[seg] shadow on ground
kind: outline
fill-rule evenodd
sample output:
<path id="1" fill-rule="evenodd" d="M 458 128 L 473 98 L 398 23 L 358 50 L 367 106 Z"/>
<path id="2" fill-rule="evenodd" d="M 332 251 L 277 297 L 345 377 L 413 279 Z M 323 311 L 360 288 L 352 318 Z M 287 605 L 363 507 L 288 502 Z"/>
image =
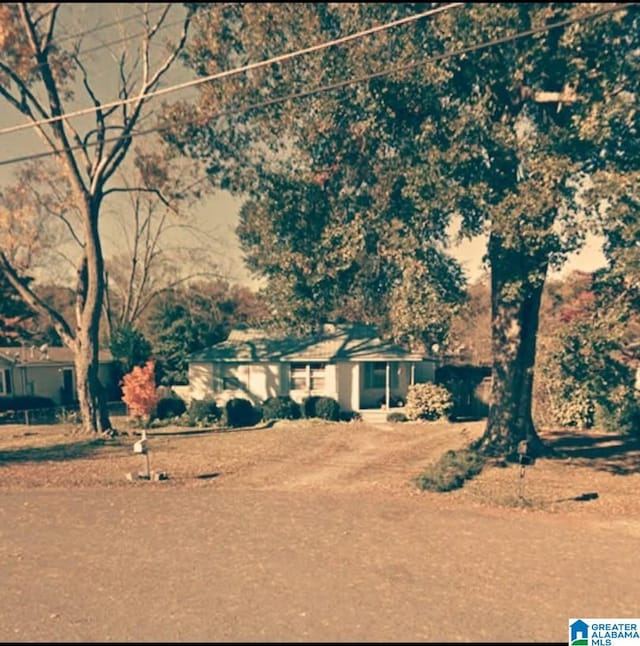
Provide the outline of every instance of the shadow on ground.
<path id="1" fill-rule="evenodd" d="M 96 438 L 81 442 L 64 443 L 50 446 L 34 447 L 30 447 L 0 450 L 0 466 L 16 462 L 62 461 L 88 457 L 95 453 L 103 447 L 105 441 L 100 438 Z"/>
<path id="2" fill-rule="evenodd" d="M 640 439 L 625 435 L 613 434 L 600 434 L 560 431 L 545 433 L 544 438 L 545 444 L 553 450 L 555 459 L 570 459 L 576 464 L 588 466 L 617 475 L 628 475 L 640 472 Z"/>

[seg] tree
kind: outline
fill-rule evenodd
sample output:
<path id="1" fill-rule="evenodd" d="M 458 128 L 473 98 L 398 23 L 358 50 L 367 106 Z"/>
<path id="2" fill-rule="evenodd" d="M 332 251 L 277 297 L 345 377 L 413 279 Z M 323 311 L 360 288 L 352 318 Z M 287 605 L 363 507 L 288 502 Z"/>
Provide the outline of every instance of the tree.
<path id="1" fill-rule="evenodd" d="M 0 345 L 5 346 L 11 346 L 19 344 L 24 341 L 30 339 L 28 331 L 29 323 L 35 314 L 28 308 L 10 284 L 0 274 Z"/>
<path id="2" fill-rule="evenodd" d="M 491 282 L 493 389 L 487 428 L 476 448 L 483 453 L 514 457 L 520 440 L 527 440 L 533 456 L 545 451 L 532 420 L 531 405 L 540 303 L 549 267 L 560 267 L 569 253 L 579 248 L 588 229 L 607 234 L 623 199 L 602 188 L 620 181 L 632 185 L 638 162 L 638 112 L 630 109 L 638 97 L 638 8 L 574 3 L 502 4 L 464 6 L 403 27 L 400 37 L 389 32 L 263 69 L 202 90 L 199 115 L 210 114 L 207 126 L 185 124 L 186 106 L 174 113 L 183 119 L 171 135 L 182 150 L 209 162 L 212 180 L 251 196 L 240 230 L 250 259 L 254 244 L 263 255 L 275 244 L 282 263 L 271 262 L 276 290 L 293 295 L 314 316 L 314 299 L 329 312 L 337 297 L 322 283 L 338 281 L 344 294 L 370 277 L 386 298 L 397 283 L 381 267 L 385 240 L 379 233 L 395 225 L 414 242 L 406 254 L 392 245 L 395 267 L 428 251 L 442 252 L 451 222 L 459 218 L 463 235 L 487 234 Z M 187 61 L 202 75 L 229 65 L 226 54 L 233 51 L 233 64 L 257 60 L 416 12 L 419 4 L 312 4 L 298 11 L 298 5 L 251 5 L 215 6 L 199 15 Z M 298 93 L 303 96 L 277 105 L 229 116 L 225 109 Z M 333 83 L 334 92 L 312 92 Z M 476 45 L 477 51 L 455 52 Z"/>
<path id="3" fill-rule="evenodd" d="M 155 362 L 149 359 L 144 366 L 135 366 L 128 374 L 124 376 L 122 388 L 123 392 L 123 400 L 127 405 L 130 411 L 134 416 L 139 417 L 147 426 L 150 420 L 150 417 L 157 405 L 159 398 L 155 382 Z"/>
<path id="4" fill-rule="evenodd" d="M 173 169 L 167 165 L 166 155 L 136 147 L 135 164 L 131 180 L 123 174 L 122 184 L 128 188 L 129 208 L 120 205 L 113 214 L 119 225 L 118 252 L 106 261 L 107 277 L 105 288 L 105 309 L 108 339 L 112 331 L 138 325 L 154 298 L 163 292 L 198 278 L 219 277 L 220 271 L 216 258 L 221 255 L 219 246 L 210 233 L 196 226 L 188 210 L 193 201 L 201 195 L 200 181 L 191 182 L 186 186 L 184 169 L 178 167 L 175 159 Z M 182 203 L 179 211 L 175 205 L 176 200 L 167 197 L 180 198 Z M 145 191 L 135 190 L 136 186 L 148 187 Z"/>
<path id="5" fill-rule="evenodd" d="M 265 315 L 258 300 L 248 288 L 229 284 L 221 279 L 207 282 L 202 281 L 176 288 L 163 293 L 162 298 L 156 298 L 144 323 L 147 337 L 153 346 L 153 353 L 156 358 L 159 378 L 164 385 L 188 383 L 188 361 L 189 355 L 226 339 L 231 329 L 237 325 L 253 325 Z"/>
<path id="6" fill-rule="evenodd" d="M 111 340 L 110 349 L 113 357 L 122 361 L 125 372 L 129 372 L 137 365 L 143 365 L 149 360 L 152 349 L 151 345 L 140 331 L 130 326 L 116 329 L 113 334 Z"/>
<path id="7" fill-rule="evenodd" d="M 60 4 L 5 4 L 0 7 L 0 95 L 7 105 L 28 119 L 49 150 L 56 155 L 53 166 L 31 167 L 31 182 L 20 181 L 14 192 L 21 199 L 12 213 L 18 223 L 27 221 L 32 211 L 65 229 L 75 241 L 78 249 L 75 313 L 75 322 L 70 322 L 18 279 L 24 255 L 15 255 L 4 239 L 0 251 L 0 271 L 31 308 L 49 317 L 63 343 L 74 351 L 77 391 L 84 430 L 111 433 L 111 425 L 98 376 L 98 354 L 100 319 L 103 305 L 105 284 L 104 258 L 100 224 L 105 199 L 124 189 L 112 185 L 112 178 L 130 154 L 133 131 L 145 115 L 146 94 L 154 90 L 175 62 L 185 43 L 191 12 L 186 12 L 181 33 L 164 58 L 157 62 L 152 46 L 171 9 L 171 4 L 163 7 L 158 18 L 151 22 L 148 12 L 143 12 L 144 33 L 139 51 L 132 54 L 133 48 L 129 44 L 117 61 L 117 75 L 120 80 L 119 95 L 127 103 L 102 107 L 95 82 L 91 83 L 88 68 L 81 59 L 78 40 L 58 39 Z M 94 107 L 94 121 L 83 134 L 64 116 L 79 89 L 83 89 Z M 13 236 L 9 242 L 32 240 L 29 236 Z M 145 191 L 158 190 L 151 186 L 133 187 Z M 72 43 L 62 48 L 62 41 Z"/>

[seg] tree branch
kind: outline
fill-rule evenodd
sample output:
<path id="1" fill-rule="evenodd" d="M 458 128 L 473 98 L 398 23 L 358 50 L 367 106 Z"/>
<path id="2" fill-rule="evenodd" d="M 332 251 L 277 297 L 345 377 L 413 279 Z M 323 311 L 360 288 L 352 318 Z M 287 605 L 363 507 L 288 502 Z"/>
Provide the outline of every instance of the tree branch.
<path id="1" fill-rule="evenodd" d="M 130 135 L 137 122 L 143 107 L 147 101 L 146 94 L 153 90 L 174 62 L 185 45 L 192 14 L 190 9 L 183 23 L 181 35 L 177 44 L 167 58 L 149 80 L 148 75 L 148 53 L 151 36 L 146 36 L 144 54 L 145 63 L 143 73 L 143 83 L 138 100 L 135 103 L 128 120 L 124 125 L 123 135 L 114 145 L 104 161 L 103 166 L 103 177 L 105 182 L 115 172 L 130 147 L 132 139 Z M 166 11 L 150 33 L 154 34 L 157 30 L 166 16 Z"/>
<path id="2" fill-rule="evenodd" d="M 16 271 L 13 267 L 4 253 L 0 250 L 0 269 L 7 280 L 20 295 L 23 300 L 36 312 L 47 316 L 51 321 L 56 331 L 67 347 L 75 349 L 75 340 L 71 328 L 64 318 L 31 290 L 30 288 L 21 281 Z"/>
<path id="3" fill-rule="evenodd" d="M 51 116 L 57 117 L 62 116 L 63 112 L 59 93 L 49 63 L 48 53 L 42 50 L 37 35 L 37 31 L 25 4 L 20 4 L 19 7 L 22 19 L 33 51 L 40 70 L 41 77 L 47 93 L 51 110 Z M 66 119 L 51 122 L 51 128 L 55 136 L 61 144 L 63 149 L 60 153 L 69 171 L 69 178 L 79 193 L 86 195 L 87 191 L 75 159 L 70 148 L 69 140 L 65 131 Z"/>

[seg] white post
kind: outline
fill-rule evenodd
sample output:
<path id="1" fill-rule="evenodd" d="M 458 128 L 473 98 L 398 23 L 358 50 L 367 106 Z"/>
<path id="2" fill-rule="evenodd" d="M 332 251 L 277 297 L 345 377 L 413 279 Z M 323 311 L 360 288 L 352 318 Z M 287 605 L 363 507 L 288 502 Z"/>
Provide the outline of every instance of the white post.
<path id="1" fill-rule="evenodd" d="M 390 364 L 387 360 L 386 364 L 385 377 L 385 393 L 386 409 L 389 410 L 390 408 Z"/>

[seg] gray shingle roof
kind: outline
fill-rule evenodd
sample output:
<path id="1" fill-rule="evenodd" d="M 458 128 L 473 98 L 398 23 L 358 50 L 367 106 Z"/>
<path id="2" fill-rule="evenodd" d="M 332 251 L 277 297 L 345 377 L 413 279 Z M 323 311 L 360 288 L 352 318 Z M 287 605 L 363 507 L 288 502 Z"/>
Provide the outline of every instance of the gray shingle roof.
<path id="1" fill-rule="evenodd" d="M 250 331 L 234 331 L 227 340 L 190 356 L 190 363 L 206 362 L 297 362 L 368 361 L 377 360 L 390 361 L 397 360 L 419 361 L 427 357 L 421 354 L 412 352 L 404 347 L 382 340 L 373 328 L 366 326 L 336 326 L 320 334 L 304 337 L 275 338 L 254 330 Z"/>
<path id="2" fill-rule="evenodd" d="M 0 356 L 7 361 L 13 363 L 20 365 L 29 364 L 49 364 L 53 363 L 66 364 L 73 364 L 74 360 L 73 351 L 66 347 L 54 347 L 48 346 L 45 351 L 35 347 L 4 347 L 0 348 Z M 114 361 L 109 350 L 99 350 L 99 363 Z"/>

